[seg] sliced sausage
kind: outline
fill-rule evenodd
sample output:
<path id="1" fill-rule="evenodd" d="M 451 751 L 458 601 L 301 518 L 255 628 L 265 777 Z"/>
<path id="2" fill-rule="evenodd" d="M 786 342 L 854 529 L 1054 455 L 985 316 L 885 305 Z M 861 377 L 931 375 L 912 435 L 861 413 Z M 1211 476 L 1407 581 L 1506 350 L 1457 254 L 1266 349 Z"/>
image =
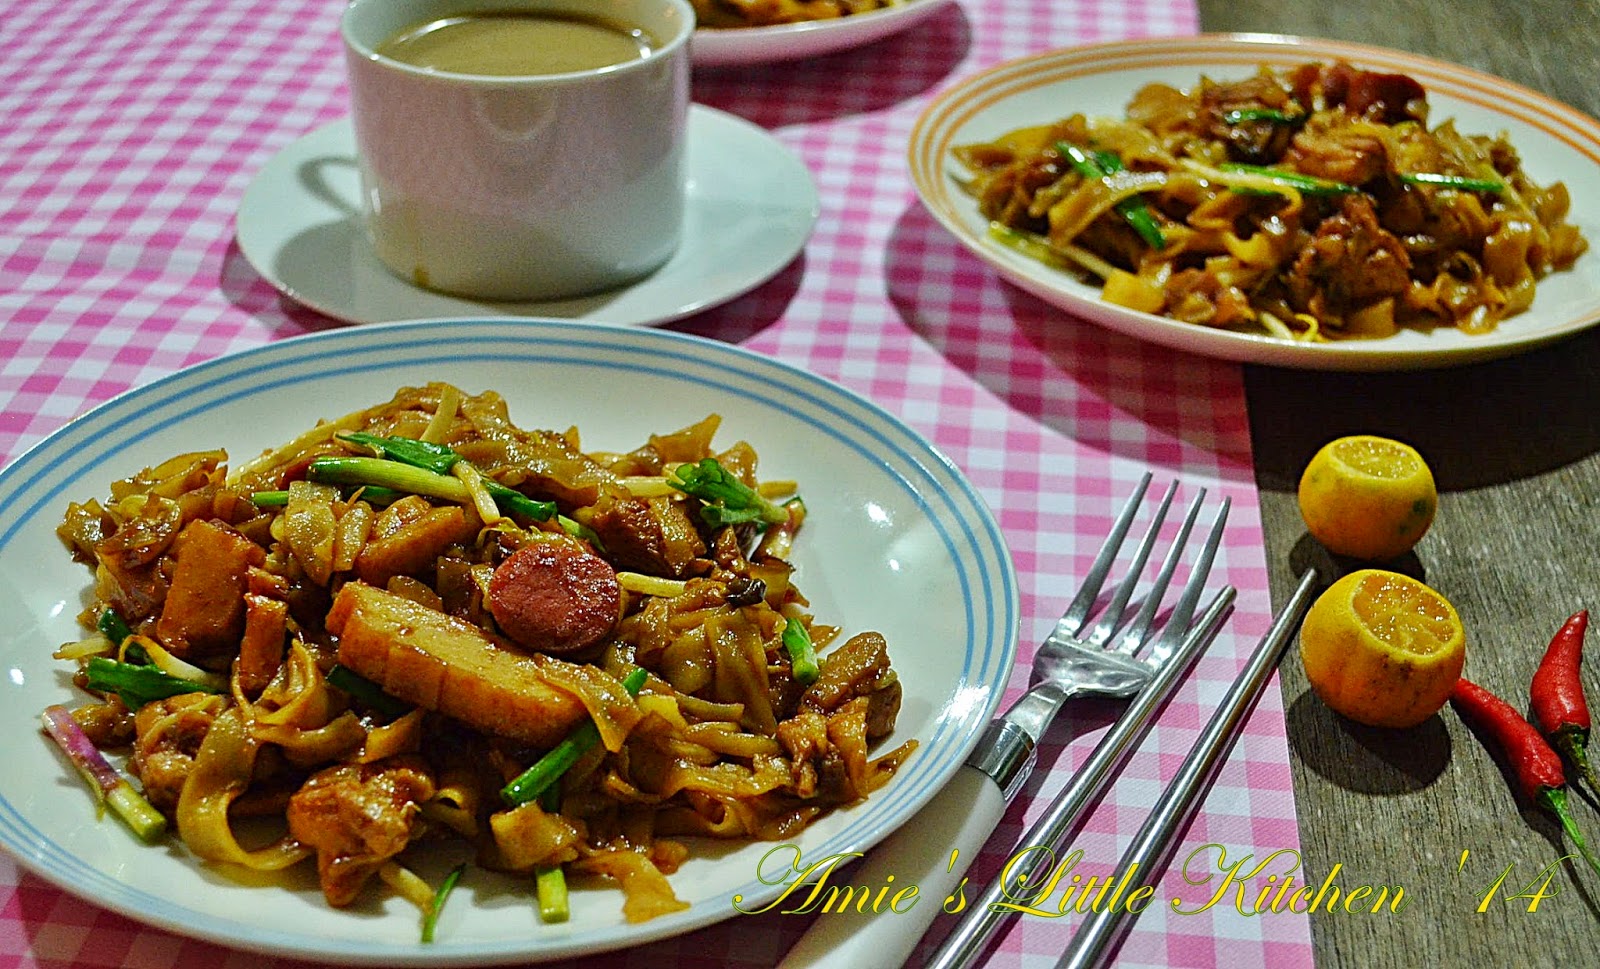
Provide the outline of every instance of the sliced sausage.
<path id="1" fill-rule="evenodd" d="M 576 653 L 600 642 L 615 626 L 620 611 L 621 592 L 616 573 L 607 561 L 575 544 L 559 542 L 535 542 L 516 551 L 495 569 L 488 586 L 488 609 L 503 633 L 529 649 L 556 655 Z"/>

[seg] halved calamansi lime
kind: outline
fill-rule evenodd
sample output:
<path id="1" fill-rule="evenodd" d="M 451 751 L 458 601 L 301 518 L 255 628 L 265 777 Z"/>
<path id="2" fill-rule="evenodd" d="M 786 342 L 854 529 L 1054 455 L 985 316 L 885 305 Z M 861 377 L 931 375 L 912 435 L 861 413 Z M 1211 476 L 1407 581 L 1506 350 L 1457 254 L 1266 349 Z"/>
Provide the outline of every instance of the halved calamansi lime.
<path id="1" fill-rule="evenodd" d="M 1313 690 L 1332 710 L 1363 724 L 1387 727 L 1409 727 L 1421 723 L 1443 706 L 1463 667 L 1466 633 L 1454 608 L 1443 596 L 1420 581 L 1398 573 L 1369 569 L 1350 573 L 1332 584 L 1309 609 L 1301 630 L 1301 659 Z"/>

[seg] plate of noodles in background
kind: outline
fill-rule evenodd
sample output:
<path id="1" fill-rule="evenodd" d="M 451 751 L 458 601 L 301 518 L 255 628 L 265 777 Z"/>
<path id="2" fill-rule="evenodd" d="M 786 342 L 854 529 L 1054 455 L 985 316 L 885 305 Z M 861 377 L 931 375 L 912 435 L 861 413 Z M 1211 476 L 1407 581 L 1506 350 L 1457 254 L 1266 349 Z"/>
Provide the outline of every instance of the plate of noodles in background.
<path id="1" fill-rule="evenodd" d="M 1398 370 L 1447 366 L 1518 353 L 1571 335 L 1600 322 L 1600 122 L 1536 92 L 1473 70 L 1411 54 L 1357 44 L 1265 34 L 1143 40 L 1058 50 L 1010 62 L 964 80 L 932 101 L 914 127 L 909 153 L 914 185 L 925 207 L 968 249 L 1018 287 L 1085 320 L 1158 344 L 1217 358 L 1305 369 Z M 1292 194 L 1301 211 L 1339 215 L 1315 226 L 1336 247 L 1309 254 L 1289 241 L 1313 238 L 1310 217 L 1301 232 L 1283 231 Z M 1390 169 L 1343 168 L 1337 139 L 1369 137 L 1381 144 Z M 1470 254 L 1450 250 L 1440 224 L 1512 226 Z M 1428 299 L 1469 321 L 1461 327 L 1408 321 Z M 1510 306 L 1532 294 L 1531 307 L 1496 320 L 1475 305 Z M 1481 284 L 1497 272 L 1521 284 L 1497 288 Z M 1426 96 L 1425 122 L 1416 124 L 1417 84 Z M 1522 270 L 1556 253 L 1553 272 Z M 1506 142 L 1521 166 L 1507 166 Z M 1138 118 L 1128 116 L 1138 94 Z"/>
<path id="2" fill-rule="evenodd" d="M 109 812 L 99 818 L 90 791 L 39 727 L 45 706 L 89 701 L 53 650 L 86 635 L 76 616 L 96 602 L 92 570 L 73 560 L 56 532 L 70 503 L 105 497 L 112 483 L 185 452 L 226 447 L 231 468 L 292 440 L 322 421 L 388 401 L 401 388 L 448 381 L 469 395 L 498 390 L 518 426 L 580 432 L 583 451 L 623 452 L 715 413 L 722 417 L 715 439 L 723 448 L 747 440 L 759 455 L 761 479 L 793 480 L 807 510 L 788 560 L 815 620 L 840 627 L 830 651 L 858 632 L 881 632 L 903 692 L 897 721 L 871 757 L 914 739 L 918 746 L 868 798 L 824 814 L 788 838 L 808 858 L 866 849 L 916 812 L 961 764 L 999 700 L 1015 661 L 1019 600 L 1013 567 L 994 519 L 962 472 L 907 426 L 864 399 L 812 374 L 736 347 L 675 333 L 516 318 L 381 324 L 298 337 L 206 362 L 127 393 L 71 422 L 0 471 L 0 649 L 6 670 L 0 794 L 0 844 L 27 868 L 72 893 L 157 927 L 249 950 L 350 964 L 435 966 L 539 961 L 631 946 L 707 925 L 776 898 L 783 886 L 757 877 L 761 859 L 777 842 L 690 838 L 687 860 L 667 878 L 685 908 L 632 924 L 622 916 L 623 891 L 602 878 L 573 881 L 570 921 L 541 924 L 529 880 L 496 874 L 445 848 L 413 848 L 400 858 L 429 886 L 460 860 L 470 862 L 439 918 L 434 942 L 419 942 L 419 910 L 373 878 L 348 910 L 327 905 L 310 858 L 281 873 L 248 873 L 200 861 L 173 830 L 159 844 L 143 844 Z"/>
<path id="3" fill-rule="evenodd" d="M 818 56 L 869 44 L 914 26 L 949 4 L 953 0 L 692 0 L 698 16 L 698 27 L 692 42 L 692 59 L 697 67 L 739 66 Z"/>

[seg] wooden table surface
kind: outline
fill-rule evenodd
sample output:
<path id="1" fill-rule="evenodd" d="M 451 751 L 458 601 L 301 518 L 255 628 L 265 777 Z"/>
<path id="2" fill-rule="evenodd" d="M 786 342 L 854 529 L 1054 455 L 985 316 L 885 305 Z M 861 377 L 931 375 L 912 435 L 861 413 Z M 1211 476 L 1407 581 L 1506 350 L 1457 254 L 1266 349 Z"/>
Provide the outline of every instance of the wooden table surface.
<path id="1" fill-rule="evenodd" d="M 1404 374 L 1325 374 L 1249 366 L 1246 381 L 1274 599 L 1283 602 L 1298 571 L 1314 561 L 1333 565 L 1306 534 L 1294 499 L 1299 473 L 1320 444 L 1343 433 L 1378 433 L 1408 441 L 1425 453 L 1442 494 L 1435 525 L 1403 567 L 1447 595 L 1468 627 L 1467 675 L 1520 706 L 1526 703 L 1527 682 L 1549 638 L 1567 616 L 1585 606 L 1600 614 L 1600 334 L 1600 329 L 1514 359 L 1439 371 Z M 1600 878 L 1578 862 L 1545 869 L 1569 851 L 1555 822 L 1515 800 L 1501 767 L 1450 707 L 1414 731 L 1371 730 L 1338 718 L 1312 696 L 1293 651 L 1282 668 L 1306 874 L 1319 882 L 1337 864 L 1339 885 L 1402 886 L 1408 902 L 1400 913 L 1315 915 L 1313 933 L 1319 968 L 1405 966 L 1572 966 L 1600 964 Z M 1466 65 L 1531 87 L 1600 117 L 1600 0 L 1488 2 L 1417 0 L 1292 4 L 1271 0 L 1198 0 L 1203 31 L 1259 32 L 1335 38 L 1398 48 Z M 1600 799 L 1587 789 L 1571 800 L 1579 823 L 1600 848 Z M 1592 632 L 1585 681 L 1600 709 L 1600 636 Z M 1537 891 L 1548 875 L 1547 898 L 1510 897 Z"/>

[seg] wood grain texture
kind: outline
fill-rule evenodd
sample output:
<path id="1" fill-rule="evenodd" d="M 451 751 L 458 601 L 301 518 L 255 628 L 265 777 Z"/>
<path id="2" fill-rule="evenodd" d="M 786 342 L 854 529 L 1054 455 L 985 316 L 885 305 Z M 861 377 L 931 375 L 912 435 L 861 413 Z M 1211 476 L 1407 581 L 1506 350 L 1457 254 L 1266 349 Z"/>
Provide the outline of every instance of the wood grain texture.
<path id="1" fill-rule="evenodd" d="M 1322 374 L 1247 366 L 1246 384 L 1274 598 L 1283 602 L 1299 570 L 1314 562 L 1337 572 L 1353 564 L 1332 561 L 1305 535 L 1294 494 L 1300 472 L 1318 446 L 1341 433 L 1379 433 L 1411 442 L 1429 458 L 1442 492 L 1435 527 L 1401 566 L 1448 595 L 1469 627 L 1468 676 L 1525 708 L 1528 681 L 1549 637 L 1569 614 L 1584 606 L 1600 614 L 1600 328 L 1521 357 L 1456 369 L 1408 374 Z M 1600 876 L 1580 865 L 1559 864 L 1535 913 L 1529 899 L 1508 899 L 1543 878 L 1540 871 L 1569 852 L 1554 821 L 1516 801 L 1500 763 L 1451 708 L 1412 731 L 1371 730 L 1338 718 L 1312 696 L 1293 653 L 1281 669 L 1306 872 L 1318 884 L 1338 864 L 1337 884 L 1404 887 L 1407 906 L 1397 914 L 1318 913 L 1312 923 L 1318 969 L 1419 966 L 1575 966 L 1600 964 Z M 1202 30 L 1328 37 L 1400 48 L 1470 66 L 1526 85 L 1600 117 L 1600 0 L 1475 3 L 1458 0 L 1393 0 L 1385 4 L 1289 4 L 1271 0 L 1198 0 Z M 1579 823 L 1600 847 L 1600 807 L 1587 789 L 1572 799 Z M 1600 710 L 1600 636 L 1591 633 L 1585 679 L 1595 708 Z M 1479 899 L 1509 867 L 1510 875 L 1482 913 Z"/>

